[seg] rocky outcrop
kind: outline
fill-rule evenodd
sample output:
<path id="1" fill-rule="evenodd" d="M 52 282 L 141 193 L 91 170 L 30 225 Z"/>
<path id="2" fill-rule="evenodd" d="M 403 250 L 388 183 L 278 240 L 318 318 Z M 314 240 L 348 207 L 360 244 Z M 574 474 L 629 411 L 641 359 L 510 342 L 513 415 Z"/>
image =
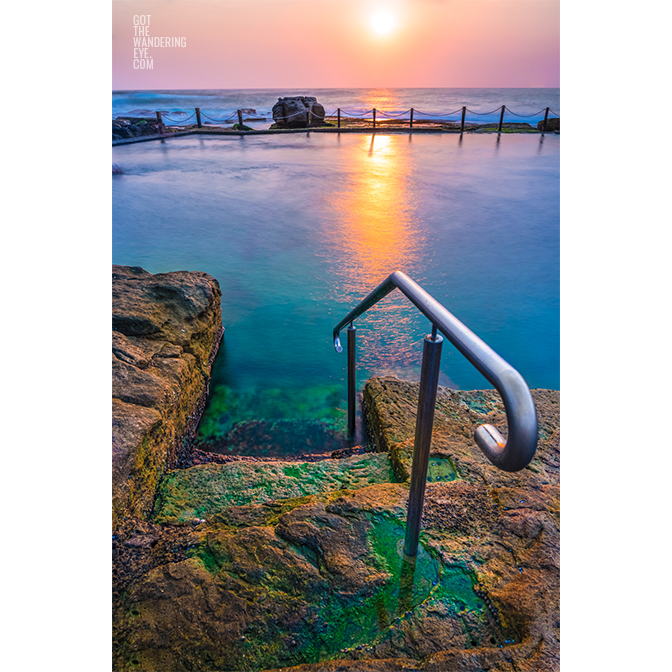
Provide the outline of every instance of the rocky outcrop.
<path id="1" fill-rule="evenodd" d="M 453 464 L 459 478 L 499 486 L 536 488 L 559 485 L 559 392 L 554 390 L 531 390 L 537 410 L 539 429 L 539 439 L 535 456 L 526 468 L 518 472 L 505 472 L 493 466 L 476 445 L 472 434 L 480 424 L 488 423 L 495 426 L 503 436 L 507 435 L 506 415 L 499 395 L 495 390 L 459 391 L 439 387 L 437 398 L 430 455 L 438 459 L 447 459 Z M 399 481 L 405 481 L 410 475 L 418 397 L 418 385 L 391 377 L 372 378 L 366 385 L 363 394 L 363 404 L 368 424 L 369 441 L 377 450 L 390 453 Z"/>
<path id="2" fill-rule="evenodd" d="M 528 468 L 516 474 L 503 474 L 487 463 L 470 437 L 474 426 L 486 420 L 505 432 L 503 407 L 495 391 L 459 392 L 440 390 L 419 551 L 415 566 L 404 563 L 401 552 L 408 495 L 407 454 L 412 448 L 418 385 L 391 378 L 370 380 L 365 389 L 366 410 L 381 453 L 315 463 L 239 462 L 175 471 L 165 478 L 154 518 L 121 532 L 114 542 L 115 565 L 128 568 L 119 582 L 115 626 L 114 666 L 116 670 L 279 670 L 308 672 L 425 670 L 439 672 L 488 670 L 529 672 L 559 670 L 559 451 L 559 393 L 548 390 L 533 390 L 540 421 L 540 450 Z"/>
<path id="3" fill-rule="evenodd" d="M 149 118 L 123 117 L 118 117 L 112 121 L 112 141 L 117 140 L 131 138 L 140 136 L 157 134 L 165 130 L 160 128 L 157 120 Z"/>
<path id="4" fill-rule="evenodd" d="M 306 96 L 298 96 L 296 97 L 289 97 L 279 98 L 277 103 L 273 106 L 272 111 L 275 124 L 274 128 L 301 128 L 325 126 L 331 125 L 324 121 L 325 115 L 325 110 L 323 106 L 317 102 L 316 97 Z"/>
<path id="5" fill-rule="evenodd" d="M 551 132 L 560 131 L 560 117 L 554 118 L 548 118 L 546 121 L 546 125 L 545 132 Z M 537 126 L 537 130 L 541 131 L 544 125 L 543 119 L 542 121 L 538 122 Z"/>
<path id="6" fill-rule="evenodd" d="M 222 336 L 220 289 L 217 281 L 203 272 L 178 272 L 153 275 L 138 267 L 113 266 L 112 374 L 113 440 L 113 524 L 125 516 L 145 517 L 150 511 L 158 482 L 166 470 L 174 466 L 182 446 L 192 438 L 205 402 L 212 363 Z"/>

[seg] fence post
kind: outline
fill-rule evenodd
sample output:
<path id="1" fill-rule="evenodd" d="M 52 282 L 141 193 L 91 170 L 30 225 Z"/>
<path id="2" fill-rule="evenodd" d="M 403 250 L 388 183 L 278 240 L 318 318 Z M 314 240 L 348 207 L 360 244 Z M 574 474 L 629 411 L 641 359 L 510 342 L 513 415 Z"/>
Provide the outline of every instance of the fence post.
<path id="1" fill-rule="evenodd" d="M 375 130 L 376 126 L 376 108 L 373 108 L 373 127 Z"/>
<path id="2" fill-rule="evenodd" d="M 463 106 L 462 109 L 461 123 L 461 127 L 460 132 L 463 133 L 464 131 L 465 120 L 466 112 L 466 106 Z"/>
<path id="3" fill-rule="evenodd" d="M 337 108 L 337 127 L 340 128 L 341 126 L 341 113 L 340 108 Z"/>
<path id="4" fill-rule="evenodd" d="M 159 127 L 159 133 L 162 134 L 164 133 L 164 125 L 162 121 L 161 111 L 156 111 L 156 116 Z"/>
<path id="5" fill-rule="evenodd" d="M 548 106 L 545 110 L 545 114 L 542 127 L 542 134 L 545 133 L 547 120 L 549 111 L 549 107 Z"/>
<path id="6" fill-rule="evenodd" d="M 239 126 L 239 130 L 242 130 L 243 123 L 242 114 L 241 110 L 239 109 L 238 108 L 237 113 Z"/>
<path id="7" fill-rule="evenodd" d="M 200 110 L 200 108 L 195 108 L 196 115 L 197 121 L 197 126 L 198 128 L 202 128 Z"/>
<path id="8" fill-rule="evenodd" d="M 499 124 L 498 129 L 498 133 L 501 133 L 503 120 L 505 109 L 505 105 L 503 105 L 501 109 Z"/>
<path id="9" fill-rule="evenodd" d="M 410 126 L 408 127 L 412 128 L 413 126 L 414 108 L 411 108 L 410 113 Z"/>
<path id="10" fill-rule="evenodd" d="M 416 422 L 415 438 L 404 550 L 406 556 L 417 556 L 420 528 L 426 483 L 437 391 L 442 344 L 443 339 L 433 326 L 432 335 L 425 335 L 424 342 L 418 406 Z"/>

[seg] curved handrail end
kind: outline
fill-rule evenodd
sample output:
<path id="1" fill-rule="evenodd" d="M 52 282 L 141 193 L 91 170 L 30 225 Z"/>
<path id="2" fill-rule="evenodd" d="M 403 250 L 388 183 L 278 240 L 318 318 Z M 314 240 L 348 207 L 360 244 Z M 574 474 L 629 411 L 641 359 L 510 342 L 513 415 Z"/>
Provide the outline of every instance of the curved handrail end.
<path id="1" fill-rule="evenodd" d="M 493 425 L 483 424 L 474 431 L 474 440 L 484 454 L 493 465 L 505 471 L 510 472 L 520 471 L 528 465 L 535 455 L 537 442 L 536 432 L 526 440 L 519 441 L 517 444 L 511 445 L 512 441 L 507 441 Z"/>

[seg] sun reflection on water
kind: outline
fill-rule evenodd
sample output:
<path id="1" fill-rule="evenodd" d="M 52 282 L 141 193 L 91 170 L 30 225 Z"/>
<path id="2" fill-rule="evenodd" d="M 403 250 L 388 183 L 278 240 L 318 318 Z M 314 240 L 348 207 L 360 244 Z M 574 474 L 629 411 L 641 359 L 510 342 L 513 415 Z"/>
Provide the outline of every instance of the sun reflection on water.
<path id="1" fill-rule="evenodd" d="M 334 269 L 334 298 L 345 305 L 343 315 L 370 292 L 392 272 L 400 270 L 417 279 L 424 246 L 424 238 L 412 189 L 413 166 L 407 146 L 400 136 L 375 135 L 361 136 L 342 146 L 348 168 L 348 180 L 344 188 L 334 192 L 329 198 L 329 206 L 335 214 L 339 225 L 330 231 L 328 244 Z M 394 352 L 394 362 L 389 362 L 388 372 L 393 372 L 396 365 L 406 366 L 415 362 L 419 357 L 417 344 L 410 342 L 408 333 L 416 312 L 404 297 L 395 291 L 359 320 L 364 327 L 358 335 L 361 346 L 359 358 L 363 365 L 374 361 L 374 353 Z"/>

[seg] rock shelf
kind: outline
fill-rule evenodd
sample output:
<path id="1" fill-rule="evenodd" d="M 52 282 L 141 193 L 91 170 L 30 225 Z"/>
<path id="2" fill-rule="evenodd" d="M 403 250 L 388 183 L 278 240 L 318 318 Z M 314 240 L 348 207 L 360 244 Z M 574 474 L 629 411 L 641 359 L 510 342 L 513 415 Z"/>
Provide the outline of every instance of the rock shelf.
<path id="1" fill-rule="evenodd" d="M 509 475 L 490 466 L 471 439 L 473 428 L 486 420 L 505 432 L 505 416 L 499 396 L 493 391 L 439 391 L 419 556 L 413 573 L 401 560 L 418 385 L 388 377 L 369 380 L 363 395 L 373 452 L 316 462 L 239 460 L 172 470 L 161 481 L 153 514 L 147 519 L 128 519 L 117 531 L 112 545 L 115 561 L 114 670 L 283 670 L 295 672 L 378 671 L 559 670 L 559 392 L 550 390 L 533 390 L 541 424 L 538 454 L 525 470 Z"/>

